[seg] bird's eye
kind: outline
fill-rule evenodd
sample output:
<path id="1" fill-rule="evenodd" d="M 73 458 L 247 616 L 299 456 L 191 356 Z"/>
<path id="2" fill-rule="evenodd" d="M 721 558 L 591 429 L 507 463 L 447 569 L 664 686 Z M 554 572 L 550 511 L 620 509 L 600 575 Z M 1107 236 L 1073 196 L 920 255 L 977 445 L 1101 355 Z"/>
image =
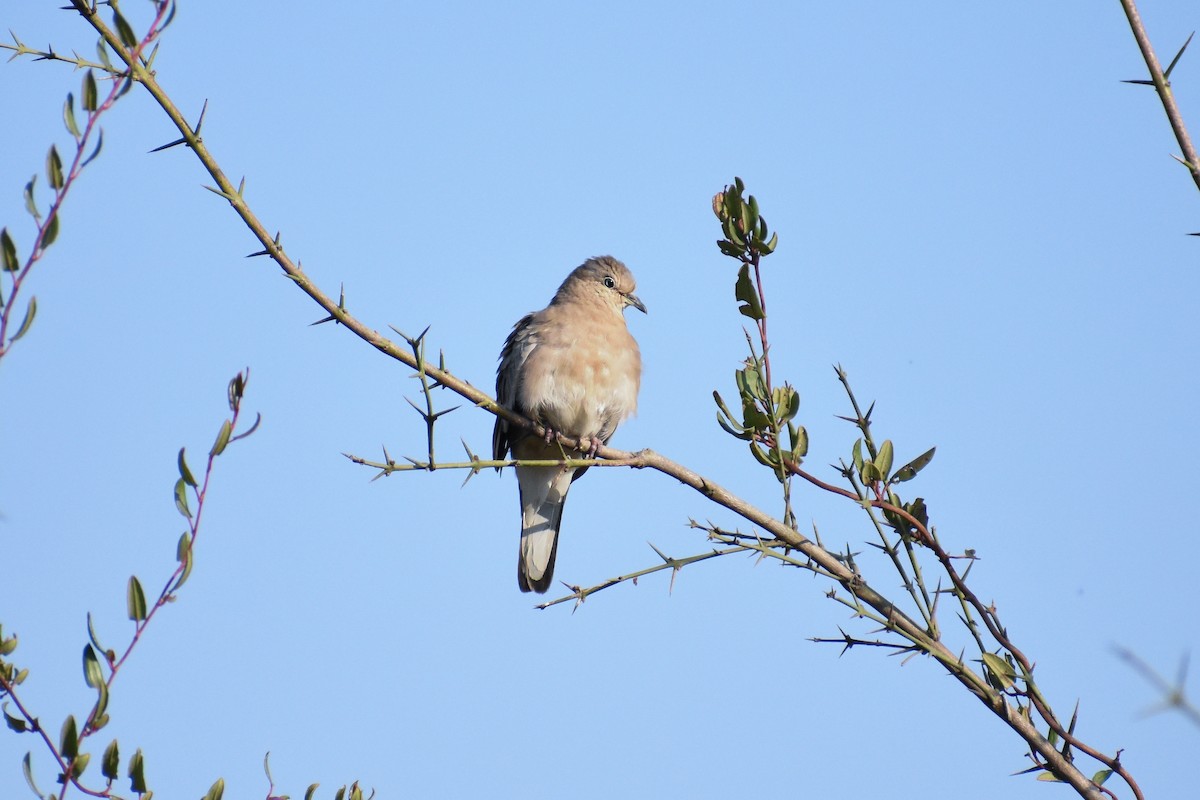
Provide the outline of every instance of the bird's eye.
<path id="1" fill-rule="evenodd" d="M 615 280 L 610 276 L 605 276 L 603 280 L 603 284 L 610 289 L 614 289 L 616 285 Z"/>

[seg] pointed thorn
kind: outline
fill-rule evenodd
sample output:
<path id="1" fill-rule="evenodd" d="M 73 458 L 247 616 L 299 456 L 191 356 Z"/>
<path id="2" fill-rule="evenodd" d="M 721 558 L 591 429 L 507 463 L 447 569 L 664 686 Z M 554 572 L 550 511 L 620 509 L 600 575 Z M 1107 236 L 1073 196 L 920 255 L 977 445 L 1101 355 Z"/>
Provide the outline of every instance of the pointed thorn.
<path id="1" fill-rule="evenodd" d="M 1154 84 L 1152 80 L 1133 79 L 1129 80 L 1122 80 L 1121 82 L 1128 84 L 1143 85 L 1153 86 Z"/>
<path id="2" fill-rule="evenodd" d="M 148 151 L 148 153 L 157 153 L 176 146 L 182 144 L 186 143 L 186 139 L 182 137 L 178 139 Z"/>
<path id="3" fill-rule="evenodd" d="M 207 97 L 203 104 L 201 113 L 193 132 L 195 136 L 199 137 L 207 107 Z"/>
<path id="4" fill-rule="evenodd" d="M 312 323 L 310 323 L 310 327 L 330 322 L 331 321 L 336 321 L 336 319 L 332 314 L 330 316 Z"/>
<path id="5" fill-rule="evenodd" d="M 1164 79 L 1170 80 L 1169 79 L 1171 73 L 1191 41 L 1195 34 L 1195 30 L 1189 36 L 1174 58 L 1172 60 L 1164 72 Z"/>

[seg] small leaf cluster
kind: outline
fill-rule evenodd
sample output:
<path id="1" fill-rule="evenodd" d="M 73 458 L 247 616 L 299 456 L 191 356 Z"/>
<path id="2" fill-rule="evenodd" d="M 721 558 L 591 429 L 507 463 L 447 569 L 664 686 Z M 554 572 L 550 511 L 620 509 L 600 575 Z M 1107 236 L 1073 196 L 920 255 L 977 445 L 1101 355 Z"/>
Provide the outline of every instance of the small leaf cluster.
<path id="1" fill-rule="evenodd" d="M 800 401 L 798 392 L 789 384 L 769 389 L 764 374 L 763 359 L 753 356 L 744 362 L 744 366 L 734 373 L 741 406 L 740 417 L 734 414 L 717 391 L 712 392 L 718 408 L 717 420 L 722 429 L 734 437 L 747 442 L 753 456 L 759 463 L 772 469 L 781 482 L 786 478 L 787 470 L 784 460 L 799 464 L 808 451 L 808 436 L 805 428 L 794 421 L 799 411 Z M 786 449 L 780 440 L 783 429 L 787 429 L 788 441 Z"/>
<path id="2" fill-rule="evenodd" d="M 713 197 L 713 211 L 722 226 L 724 237 L 716 243 L 723 254 L 748 263 L 757 255 L 771 255 L 778 244 L 778 235 L 769 231 L 765 218 L 760 214 L 757 199 L 752 195 L 744 197 L 745 184 L 740 177 L 735 177 L 733 184 L 727 186 Z"/>
<path id="3" fill-rule="evenodd" d="M 81 729 L 74 715 L 67 715 L 60 730 L 54 759 L 66 769 L 57 776 L 57 782 L 62 785 L 80 780 L 90 763 L 91 754 L 80 749 L 84 740 L 107 725 L 110 719 L 106 712 L 111 678 L 115 672 L 116 654 L 100 645 L 89 614 L 88 627 L 90 642 L 84 647 L 82 663 L 85 682 L 97 692 L 97 700 Z M 4 639 L 0 631 L 0 697 L 12 697 L 14 688 L 22 683 L 28 674 L 28 669 L 19 669 L 6 658 L 15 651 L 18 641 L 16 635 Z M 114 739 L 106 746 L 101 759 L 101 772 L 107 787 L 98 795 L 113 797 L 111 790 L 120 773 L 119 743 Z M 21 709 L 21 717 L 9 712 L 9 703 L 5 701 L 3 713 L 7 727 L 17 733 L 36 733 L 42 731 L 39 722 Z M 139 749 L 130 760 L 127 772 L 132 790 L 147 800 L 153 795 L 145 787 L 143 758 Z M 23 758 L 23 769 L 28 784 L 35 795 L 44 800 L 53 800 L 54 794 L 43 794 L 34 781 L 31 752 Z M 97 651 L 104 654 L 103 666 Z"/>
<path id="4" fill-rule="evenodd" d="M 73 93 L 68 93 L 63 109 L 63 123 L 75 143 L 76 155 L 74 162 L 66 168 L 56 145 L 51 145 L 46 157 L 45 168 L 46 181 L 54 195 L 48 210 L 43 214 L 36 197 L 38 174 L 33 175 L 24 188 L 25 207 L 37 227 L 31 254 L 24 261 L 20 258 L 16 241 L 7 227 L 0 228 L 0 271 L 10 279 L 12 285 L 6 296 L 1 282 L 0 291 L 0 355 L 28 332 L 37 314 L 37 301 L 34 295 L 28 300 L 22 320 L 14 332 L 8 334 L 9 305 L 19 292 L 22 281 L 33 263 L 57 240 L 60 230 L 60 206 L 72 180 L 99 155 L 103 141 L 102 131 L 89 155 L 84 156 L 94 117 L 99 106 L 97 86 L 93 70 L 88 69 L 84 75 L 81 94 L 81 108 L 88 116 L 86 124 L 82 130 L 76 117 L 76 100 Z"/>
<path id="5" fill-rule="evenodd" d="M 902 502 L 893 489 L 893 485 L 911 480 L 932 461 L 937 447 L 930 449 L 893 471 L 894 447 L 891 440 L 884 440 L 875 452 L 874 458 L 863 454 L 864 439 L 860 438 L 853 445 L 851 457 L 854 473 L 864 486 L 874 486 L 885 492 L 891 505 L 902 509 L 919 522 L 922 527 L 928 528 L 928 512 L 924 499 L 919 497 L 909 502 Z M 912 521 L 895 511 L 884 509 L 884 517 L 890 526 L 903 536 L 908 537 L 915 531 Z"/>
<path id="6" fill-rule="evenodd" d="M 122 654 L 101 644 L 90 613 L 87 618 L 88 641 L 82 650 L 82 668 L 85 684 L 96 692 L 96 701 L 81 726 L 72 714 L 64 720 L 56 745 L 50 738 L 45 740 L 61 770 L 56 781 L 62 785 L 73 784 L 89 795 L 113 798 L 112 786 L 120 776 L 120 750 L 115 738 L 104 750 L 100 763 L 105 786 L 102 790 L 86 789 L 79 782 L 90 763 L 92 754 L 82 749 L 85 741 L 108 725 L 109 692 L 113 680 L 157 610 L 175 599 L 175 594 L 191 575 L 200 508 L 203 504 L 209 471 L 198 482 L 187 462 L 185 450 L 181 448 L 177 457 L 178 477 L 173 492 L 176 507 L 189 523 L 176 546 L 177 567 L 161 592 L 153 602 L 149 601 L 141 581 L 135 576 L 129 577 L 126 588 L 127 617 L 135 623 L 135 633 Z M 17 637 L 4 638 L 0 629 L 0 697 L 11 698 L 17 713 L 11 713 L 7 702 L 2 706 L 7 727 L 17 733 L 41 732 L 39 722 L 17 699 L 13 689 L 25 680 L 28 670 L 19 669 L 6 659 L 17 647 Z M 247 381 L 248 371 L 236 375 L 228 384 L 227 397 L 231 415 L 224 420 L 209 452 L 208 471 L 230 443 L 254 433 L 261 417 L 246 431 L 235 435 Z M 146 800 L 153 796 L 145 780 L 145 759 L 140 749 L 129 760 L 126 772 L 132 791 Z M 24 760 L 25 775 L 33 792 L 44 800 L 54 800 L 54 794 L 43 794 L 34 782 L 31 753 Z M 219 779 L 205 797 L 220 800 L 225 785 Z M 189 493 L 196 499 L 197 509 L 194 514 L 189 505 Z"/>

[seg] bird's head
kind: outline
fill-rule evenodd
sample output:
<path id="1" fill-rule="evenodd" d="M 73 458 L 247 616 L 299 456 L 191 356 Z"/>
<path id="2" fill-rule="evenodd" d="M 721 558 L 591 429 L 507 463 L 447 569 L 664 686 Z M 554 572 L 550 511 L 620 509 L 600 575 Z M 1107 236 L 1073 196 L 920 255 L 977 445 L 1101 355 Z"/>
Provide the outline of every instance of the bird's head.
<path id="1" fill-rule="evenodd" d="M 560 287 L 555 297 L 555 302 L 568 298 L 578 300 L 595 299 L 619 313 L 627 307 L 633 307 L 646 314 L 646 307 L 635 294 L 636 282 L 632 274 L 624 264 L 611 256 L 600 256 L 589 259 L 573 271 Z"/>

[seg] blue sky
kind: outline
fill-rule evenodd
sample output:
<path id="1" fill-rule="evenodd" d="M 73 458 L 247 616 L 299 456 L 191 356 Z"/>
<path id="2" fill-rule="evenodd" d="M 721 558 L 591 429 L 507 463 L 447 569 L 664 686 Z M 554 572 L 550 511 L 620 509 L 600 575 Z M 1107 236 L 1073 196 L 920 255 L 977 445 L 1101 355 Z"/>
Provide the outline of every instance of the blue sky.
<path id="1" fill-rule="evenodd" d="M 1120 83 L 1145 71 L 1118 4 L 693 4 L 685 15 L 675 7 L 354 3 L 353 13 L 212 0 L 182 4 L 155 63 L 161 83 L 194 119 L 207 98 L 204 139 L 256 211 L 316 281 L 376 329 L 424 330 L 456 374 L 490 390 L 500 345 L 518 317 L 544 305 L 567 272 L 588 256 L 610 252 L 631 266 L 650 314 L 629 320 L 646 364 L 639 414 L 615 435 L 615 447 L 656 449 L 777 513 L 777 483 L 714 425 L 713 388 L 728 394 L 745 345 L 709 199 L 736 174 L 757 194 L 781 244 L 766 266 L 776 373 L 799 388 L 814 472 L 848 456 L 854 437 L 831 365 L 840 362 L 902 460 L 937 444 L 937 458 L 916 482 L 944 542 L 979 552 L 972 585 L 996 604 L 1060 714 L 1081 703 L 1080 734 L 1123 759 L 1149 796 L 1182 796 L 1199 732 L 1174 715 L 1144 716 L 1156 694 L 1113 655 L 1126 645 L 1168 673 L 1200 639 L 1188 601 L 1200 552 L 1193 510 L 1197 336 L 1197 198 L 1153 91 Z M 825 598 L 821 580 L 750 560 L 722 559 L 685 569 L 669 596 L 665 574 L 544 612 L 514 585 L 519 509 L 512 475 L 413 474 L 377 481 L 340 455 L 422 454 L 425 429 L 403 398 L 419 394 L 407 370 L 334 326 L 307 327 L 324 314 L 265 261 L 242 258 L 257 248 L 185 149 L 146 153 L 177 136 L 144 92 L 134 91 L 104 121 L 105 149 L 70 196 L 59 239 L 30 281 L 41 307 L 34 329 L 0 365 L 0 624 L 22 636 L 16 659 L 32 671 L 23 693 L 50 729 L 91 703 L 78 666 L 88 610 L 109 643 L 128 637 L 123 588 L 131 572 L 156 587 L 169 575 L 182 522 L 171 500 L 177 448 L 187 445 L 196 469 L 225 413 L 225 381 L 249 365 L 248 411 L 263 413 L 262 429 L 218 461 L 191 582 L 146 635 L 113 692 L 111 735 L 143 751 L 157 797 L 198 796 L 222 775 L 232 796 L 265 796 L 261 757 L 269 749 L 278 791 L 359 780 L 384 796 L 887 796 L 1040 798 L 1056 790 L 1021 776 L 1023 744 L 932 664 L 813 644 L 808 638 L 867 631 Z M 571 492 L 556 574 L 587 585 L 655 563 L 648 542 L 677 557 L 707 549 L 687 518 L 736 521 L 660 474 L 595 469 Z M 81 78 L 64 65 L 18 60 L 0 67 L 0 218 L 26 246 L 32 236 L 20 192 L 52 141 L 66 147 L 60 104 Z M 95 35 L 55 3 L 7 5 L 0 19 L 28 44 L 92 54 Z M 798 518 L 860 551 L 870 534 L 853 508 L 799 487 Z M 1143 3 L 1142 13 L 1164 61 L 1199 23 L 1191 3 Z M 0 735 L 0 797 L 27 797 L 19 761 L 32 748 L 44 790 L 54 777 L 34 740 Z M 439 422 L 440 452 L 487 451 L 492 417 L 463 408 Z M 1200 134 L 1200 72 L 1189 54 L 1173 76 L 1184 113 Z M 886 594 L 898 595 L 894 577 L 867 556 L 863 571 Z"/>

